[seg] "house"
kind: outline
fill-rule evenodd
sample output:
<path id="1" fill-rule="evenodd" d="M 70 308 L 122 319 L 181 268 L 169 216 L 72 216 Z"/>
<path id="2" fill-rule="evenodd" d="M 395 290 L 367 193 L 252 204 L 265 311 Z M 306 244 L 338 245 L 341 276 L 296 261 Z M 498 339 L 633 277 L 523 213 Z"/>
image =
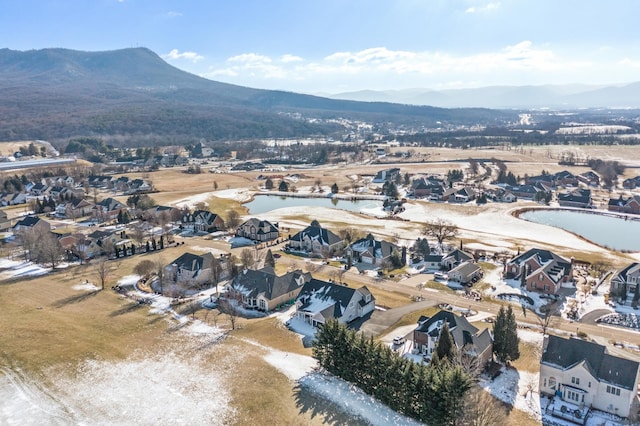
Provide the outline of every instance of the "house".
<path id="1" fill-rule="evenodd" d="M 330 319 L 335 319 L 341 323 L 349 323 L 362 317 L 372 312 L 375 306 L 375 298 L 365 285 L 356 289 L 311 278 L 302 288 L 296 300 L 296 310 L 295 317 L 315 327 L 324 323 Z"/>
<path id="2" fill-rule="evenodd" d="M 57 216 L 69 218 L 76 218 L 86 216 L 92 213 L 94 208 L 94 204 L 86 200 L 82 199 L 72 199 L 74 200 L 65 203 L 59 204 L 56 208 L 55 212 Z"/>
<path id="3" fill-rule="evenodd" d="M 609 354 L 604 346 L 585 340 L 574 338 L 567 339 L 549 334 L 543 344 L 543 352 L 540 363 L 539 389 L 541 394 L 556 398 L 579 407 L 589 407 L 626 418 L 637 413 L 638 404 L 637 387 L 639 378 L 640 366 L 638 362 Z"/>
<path id="4" fill-rule="evenodd" d="M 537 186 L 529 185 L 520 185 L 516 186 L 511 186 L 504 188 L 518 198 L 529 199 L 534 199 L 535 195 L 542 190 L 542 189 Z"/>
<path id="5" fill-rule="evenodd" d="M 594 186 L 596 187 L 600 185 L 600 178 L 598 174 L 597 174 L 593 171 L 587 171 L 575 177 L 577 178 L 579 182 L 583 183 L 589 186 Z"/>
<path id="6" fill-rule="evenodd" d="M 210 147 L 206 146 L 203 140 L 202 140 L 197 143 L 194 146 L 191 150 L 191 156 L 197 158 L 205 158 L 210 157 L 214 154 L 214 150 Z"/>
<path id="7" fill-rule="evenodd" d="M 622 183 L 623 188 L 628 189 L 634 189 L 639 186 L 640 186 L 640 176 L 636 176 L 632 178 L 625 179 Z"/>
<path id="8" fill-rule="evenodd" d="M 17 222 L 13 227 L 14 233 L 18 234 L 29 230 L 33 230 L 39 235 L 43 235 L 51 231 L 51 225 L 47 221 L 43 220 L 36 216 L 27 216 Z"/>
<path id="9" fill-rule="evenodd" d="M 621 195 L 618 199 L 610 198 L 608 204 L 607 209 L 610 211 L 631 214 L 640 214 L 640 195 L 635 195 L 628 197 L 630 198 L 624 199 Z"/>
<path id="10" fill-rule="evenodd" d="M 560 193 L 557 197 L 559 205 L 565 207 L 590 208 L 592 204 L 591 195 L 591 189 L 580 188 L 566 193 Z"/>
<path id="11" fill-rule="evenodd" d="M 474 200 L 476 197 L 476 193 L 474 189 L 465 186 L 460 188 L 451 188 L 445 191 L 442 196 L 442 200 L 446 202 L 455 203 L 465 203 Z"/>
<path id="12" fill-rule="evenodd" d="M 391 257 L 395 253 L 399 258 L 402 251 L 403 250 L 396 245 L 383 240 L 376 240 L 372 234 L 368 234 L 366 238 L 363 238 L 353 243 L 345 249 L 345 256 L 350 257 L 356 262 L 360 262 L 372 265 L 380 265 L 386 261 L 391 261 Z"/>
<path id="13" fill-rule="evenodd" d="M 548 250 L 534 248 L 515 257 L 505 264 L 505 278 L 518 278 L 522 279 L 522 274 L 525 274 L 526 289 L 529 291 L 537 291 L 549 294 L 556 294 L 564 282 L 565 283 L 573 281 L 573 259 L 568 260 Z"/>
<path id="14" fill-rule="evenodd" d="M 451 270 L 462 263 L 468 261 L 473 261 L 474 257 L 470 254 L 462 250 L 458 249 L 454 249 L 454 250 L 447 254 L 443 257 L 441 263 L 443 268 L 447 270 Z"/>
<path id="15" fill-rule="evenodd" d="M 239 226 L 236 231 L 236 236 L 250 239 L 254 241 L 262 242 L 275 240 L 279 238 L 279 230 L 278 223 L 274 224 L 268 221 L 255 218 L 250 218 Z"/>
<path id="16" fill-rule="evenodd" d="M 381 170 L 377 172 L 376 176 L 373 178 L 372 183 L 378 183 L 391 182 L 395 181 L 400 174 L 400 168 L 391 168 L 389 169 Z"/>
<path id="17" fill-rule="evenodd" d="M 93 216 L 98 219 L 104 221 L 113 220 L 117 218 L 120 212 L 128 210 L 126 205 L 113 198 L 107 198 L 95 204 L 93 208 Z"/>
<path id="18" fill-rule="evenodd" d="M 428 176 L 415 179 L 412 182 L 412 188 L 413 196 L 417 198 L 428 197 L 431 199 L 441 199 L 447 186 L 444 180 L 435 176 Z"/>
<path id="19" fill-rule="evenodd" d="M 553 175 L 553 179 L 556 186 L 577 186 L 579 181 L 577 177 L 568 171 L 564 170 L 556 173 Z"/>
<path id="20" fill-rule="evenodd" d="M 440 270 L 442 266 L 442 262 L 443 256 L 438 254 L 430 254 L 426 256 L 425 255 L 424 260 L 425 270 Z"/>
<path id="21" fill-rule="evenodd" d="M 615 273 L 610 281 L 610 289 L 612 294 L 627 295 L 626 300 L 632 300 L 636 287 L 640 282 L 640 263 L 633 262 Z"/>
<path id="22" fill-rule="evenodd" d="M 472 261 L 464 261 L 449 271 L 448 274 L 449 280 L 455 281 L 461 284 L 465 285 L 476 282 L 483 276 L 483 272 L 479 265 Z"/>
<path id="23" fill-rule="evenodd" d="M 212 269 L 214 261 L 214 256 L 211 252 L 198 255 L 187 252 L 182 255 L 169 264 L 164 269 L 164 276 L 178 284 L 189 285 L 200 285 L 210 281 L 212 277 Z"/>
<path id="24" fill-rule="evenodd" d="M 30 191 L 31 195 L 36 196 L 40 196 L 47 195 L 50 189 L 51 188 L 47 185 L 42 183 L 36 183 L 31 189 Z"/>
<path id="25" fill-rule="evenodd" d="M 192 213 L 187 213 L 183 215 L 182 222 L 183 226 L 187 229 L 191 229 L 195 232 L 208 232 L 206 233 L 216 232 L 225 229 L 224 219 L 220 216 L 207 210 L 197 210 Z"/>
<path id="26" fill-rule="evenodd" d="M 247 308 L 256 309 L 263 311 L 270 311 L 274 310 L 279 306 L 285 303 L 294 301 L 298 296 L 304 285 L 311 280 L 311 275 L 300 270 L 289 272 L 281 276 L 276 275 L 274 270 L 269 266 L 259 270 L 245 270 L 233 279 L 227 286 L 227 291 L 228 297 L 242 301 L 242 305 Z"/>
<path id="27" fill-rule="evenodd" d="M 422 318 L 418 326 L 413 332 L 413 347 L 414 351 L 430 359 L 435 351 L 437 341 L 444 323 L 446 322 L 457 350 L 478 359 L 478 364 L 482 367 L 492 358 L 493 346 L 493 337 L 488 329 L 484 329 L 481 333 L 478 328 L 470 324 L 464 316 L 459 316 L 449 311 L 441 310 L 430 318 Z"/>
<path id="28" fill-rule="evenodd" d="M 3 193 L 2 195 L 1 202 L 3 206 L 12 205 L 23 204 L 27 202 L 27 198 L 28 194 L 24 192 L 18 193 Z"/>
<path id="29" fill-rule="evenodd" d="M 332 232 L 320 226 L 318 222 L 314 221 L 311 225 L 299 232 L 289 238 L 289 246 L 293 249 L 303 250 L 318 256 L 323 256 L 328 254 L 335 253 L 342 249 L 344 244 L 344 240 Z"/>
<path id="30" fill-rule="evenodd" d="M 147 219 L 152 219 L 156 221 L 169 223 L 175 221 L 175 219 L 181 220 L 182 215 L 179 209 L 175 207 L 169 206 L 155 206 L 145 210 L 143 217 Z"/>

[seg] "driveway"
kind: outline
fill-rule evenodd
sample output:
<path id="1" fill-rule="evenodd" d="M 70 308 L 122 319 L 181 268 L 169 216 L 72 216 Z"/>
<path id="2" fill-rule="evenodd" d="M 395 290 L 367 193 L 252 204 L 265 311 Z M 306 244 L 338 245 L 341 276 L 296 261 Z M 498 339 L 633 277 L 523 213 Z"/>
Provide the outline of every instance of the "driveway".
<path id="1" fill-rule="evenodd" d="M 397 308 L 386 310 L 387 311 L 376 310 L 372 313 L 371 318 L 360 327 L 360 330 L 364 333 L 375 337 L 381 334 L 382 332 L 402 318 L 406 314 L 419 310 L 425 309 L 436 305 L 438 303 L 433 300 L 424 300 L 426 301 L 417 302 Z"/>

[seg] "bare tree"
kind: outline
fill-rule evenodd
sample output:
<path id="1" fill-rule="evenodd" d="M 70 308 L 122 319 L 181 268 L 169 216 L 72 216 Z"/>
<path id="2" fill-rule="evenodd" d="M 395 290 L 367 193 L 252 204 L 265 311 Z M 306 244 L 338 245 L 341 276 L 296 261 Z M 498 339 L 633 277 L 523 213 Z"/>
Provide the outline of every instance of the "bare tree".
<path id="1" fill-rule="evenodd" d="M 238 308 L 238 301 L 234 299 L 225 298 L 218 301 L 218 308 L 222 313 L 226 314 L 232 330 L 236 330 L 237 323 L 239 316 L 240 312 Z"/>
<path id="2" fill-rule="evenodd" d="M 137 243 L 138 247 L 141 246 L 145 239 L 145 234 L 141 227 L 139 226 L 135 226 L 137 227 L 134 227 L 131 233 L 131 238 Z"/>
<path id="3" fill-rule="evenodd" d="M 26 260 L 34 259 L 37 257 L 36 253 L 39 236 L 34 229 L 26 229 L 18 231 L 17 235 L 21 243 L 24 255 Z"/>
<path id="4" fill-rule="evenodd" d="M 156 267 L 155 263 L 152 260 L 146 259 L 140 262 L 135 266 L 133 271 L 137 274 L 143 276 L 149 275 L 150 274 L 155 271 Z"/>
<path id="5" fill-rule="evenodd" d="M 236 229 L 240 224 L 240 217 L 239 213 L 235 210 L 229 210 L 227 213 L 225 224 L 228 230 L 229 229 Z"/>
<path id="6" fill-rule="evenodd" d="M 480 388 L 469 390 L 465 395 L 465 407 L 463 411 L 463 415 L 462 424 L 473 426 L 490 426 L 506 424 L 507 414 L 503 405 L 488 392 Z"/>
<path id="7" fill-rule="evenodd" d="M 95 265 L 94 270 L 97 279 L 100 284 L 102 290 L 104 290 L 106 282 L 107 282 L 111 275 L 111 266 L 106 259 L 102 259 Z"/>
<path id="8" fill-rule="evenodd" d="M 165 263 L 164 259 L 162 257 L 158 257 L 155 261 L 154 263 L 155 267 L 155 272 L 158 278 L 158 282 L 160 286 L 160 292 L 162 295 L 164 288 L 164 286 L 166 278 L 164 273 Z"/>
<path id="9" fill-rule="evenodd" d="M 556 323 L 557 317 L 555 317 L 550 313 L 552 312 L 548 312 L 544 314 L 546 315 L 540 317 L 536 316 L 536 318 L 541 327 L 542 332 L 544 337 L 545 336 L 546 336 L 549 329 L 553 327 Z"/>
<path id="10" fill-rule="evenodd" d="M 443 242 L 451 239 L 457 236 L 459 230 L 457 226 L 451 222 L 445 219 L 437 218 L 427 223 L 423 231 L 424 234 L 437 240 L 439 245 L 442 246 Z"/>
<path id="11" fill-rule="evenodd" d="M 54 270 L 56 267 L 63 258 L 65 251 L 59 241 L 54 234 L 48 233 L 38 239 L 36 251 L 38 261 L 49 264 Z"/>
<path id="12" fill-rule="evenodd" d="M 240 258 L 241 263 L 244 269 L 248 269 L 254 265 L 256 260 L 254 254 L 253 250 L 246 248 L 241 251 Z"/>

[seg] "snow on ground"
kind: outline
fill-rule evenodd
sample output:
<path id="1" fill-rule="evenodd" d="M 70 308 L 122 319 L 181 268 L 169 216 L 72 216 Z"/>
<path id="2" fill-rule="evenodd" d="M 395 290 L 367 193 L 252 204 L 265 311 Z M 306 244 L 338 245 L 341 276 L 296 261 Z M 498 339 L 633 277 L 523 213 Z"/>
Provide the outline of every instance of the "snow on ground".
<path id="1" fill-rule="evenodd" d="M 83 283 L 72 286 L 72 289 L 80 291 L 96 291 L 100 289 L 100 288 L 93 283 L 91 283 L 87 281 L 83 282 Z"/>
<path id="2" fill-rule="evenodd" d="M 525 289 L 520 287 L 520 280 L 504 279 L 500 268 L 495 268 L 487 273 L 484 277 L 484 281 L 490 285 L 484 292 L 486 295 L 497 298 L 510 301 L 519 305 L 525 304 L 526 308 L 532 308 L 537 312 L 539 312 L 539 308 L 547 304 L 547 300 L 540 298 L 541 294 L 536 292 L 530 292 Z M 531 305 L 523 298 L 516 296 L 507 297 L 506 294 L 527 296 L 533 300 L 533 305 Z"/>
<path id="3" fill-rule="evenodd" d="M 500 375 L 493 380 L 482 377 L 480 381 L 480 386 L 498 399 L 517 408 L 529 414 L 538 420 L 541 420 L 540 400 L 537 391 L 539 380 L 539 373 L 519 372 L 512 368 L 503 368 Z M 534 392 L 526 392 L 531 388 Z"/>
<path id="4" fill-rule="evenodd" d="M 252 196 L 252 191 L 240 188 L 236 189 L 231 189 L 206 192 L 187 197 L 174 201 L 172 204 L 177 207 L 193 207 L 199 203 L 206 203 L 212 197 L 232 199 L 243 203 L 251 200 Z"/>
<path id="5" fill-rule="evenodd" d="M 525 342 L 532 343 L 539 346 L 541 349 L 543 341 L 543 334 L 540 332 L 531 330 L 517 329 L 517 333 L 520 340 Z"/>
<path id="6" fill-rule="evenodd" d="M 317 361 L 312 357 L 271 349 L 268 354 L 263 357 L 268 363 L 276 368 L 290 379 L 295 381 L 300 379 L 317 367 Z"/>
<path id="7" fill-rule="evenodd" d="M 18 263 L 13 263 L 5 270 L 0 274 L 0 279 L 7 279 L 21 277 L 33 276 L 37 276 L 46 274 L 51 270 L 38 265 L 31 262 L 16 262 Z M 14 262 L 13 260 L 8 262 Z"/>
<path id="8" fill-rule="evenodd" d="M 389 425 L 421 425 L 422 423 L 404 416 L 392 410 L 379 402 L 356 387 L 342 380 L 330 375 L 313 372 L 302 377 L 299 381 L 301 386 L 309 389 L 317 395 L 334 403 L 346 411 L 352 414 L 362 418 L 374 425 L 386 426 Z"/>

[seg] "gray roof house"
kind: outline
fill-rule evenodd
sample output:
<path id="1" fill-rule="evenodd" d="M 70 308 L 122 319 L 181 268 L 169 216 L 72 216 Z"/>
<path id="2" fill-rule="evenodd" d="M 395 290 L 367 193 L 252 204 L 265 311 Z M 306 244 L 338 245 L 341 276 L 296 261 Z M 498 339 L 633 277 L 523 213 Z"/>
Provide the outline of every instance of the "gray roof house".
<path id="1" fill-rule="evenodd" d="M 445 321 L 446 321 L 450 332 L 457 349 L 465 351 L 465 354 L 477 357 L 480 365 L 483 366 L 491 359 L 493 350 L 493 337 L 489 329 L 485 329 L 481 332 L 475 326 L 471 325 L 465 317 L 456 315 L 449 311 L 441 310 L 432 317 L 424 319 L 420 322 L 418 327 L 413 331 L 413 346 L 416 351 L 430 358 L 435 350 L 437 341 Z"/>
<path id="2" fill-rule="evenodd" d="M 311 279 L 301 290 L 296 301 L 296 312 L 295 317 L 315 327 L 331 319 L 335 319 L 342 323 L 349 323 L 362 317 L 373 311 L 375 306 L 375 298 L 365 285 L 356 289 L 315 279 Z"/>
<path id="3" fill-rule="evenodd" d="M 289 246 L 294 249 L 303 250 L 315 255 L 323 255 L 327 253 L 334 253 L 341 249 L 345 241 L 340 237 L 332 232 L 322 227 L 318 224 L 313 224 L 289 238 Z"/>
<path id="4" fill-rule="evenodd" d="M 539 388 L 541 394 L 548 395 L 561 402 L 557 405 L 566 404 L 580 410 L 580 419 L 587 417 L 589 407 L 623 417 L 636 414 L 638 407 L 637 385 L 640 378 L 640 364 L 635 361 L 609 354 L 605 346 L 585 340 L 574 338 L 565 339 L 561 337 L 551 335 L 544 339 L 543 352 L 540 362 L 540 379 Z M 556 412 L 554 408 L 553 414 L 565 418 L 566 410 Z"/>
<path id="5" fill-rule="evenodd" d="M 236 231 L 236 236 L 262 242 L 276 240 L 279 236 L 278 224 L 273 224 L 269 221 L 256 218 L 250 218 L 239 226 Z"/>
<path id="6" fill-rule="evenodd" d="M 390 259 L 394 252 L 400 254 L 401 250 L 399 247 L 392 243 L 382 240 L 377 240 L 370 234 L 365 238 L 363 238 L 353 243 L 345 249 L 345 256 L 351 256 L 354 261 L 375 265 L 380 265 L 386 260 Z"/>
<path id="7" fill-rule="evenodd" d="M 229 297 L 242 301 L 242 305 L 247 308 L 265 311 L 270 311 L 275 310 L 278 306 L 288 302 L 294 301 L 305 284 L 311 280 L 311 275 L 300 270 L 289 272 L 281 276 L 276 275 L 272 267 L 266 267 L 259 270 L 245 270 L 238 275 L 227 285 L 227 289 Z"/>

